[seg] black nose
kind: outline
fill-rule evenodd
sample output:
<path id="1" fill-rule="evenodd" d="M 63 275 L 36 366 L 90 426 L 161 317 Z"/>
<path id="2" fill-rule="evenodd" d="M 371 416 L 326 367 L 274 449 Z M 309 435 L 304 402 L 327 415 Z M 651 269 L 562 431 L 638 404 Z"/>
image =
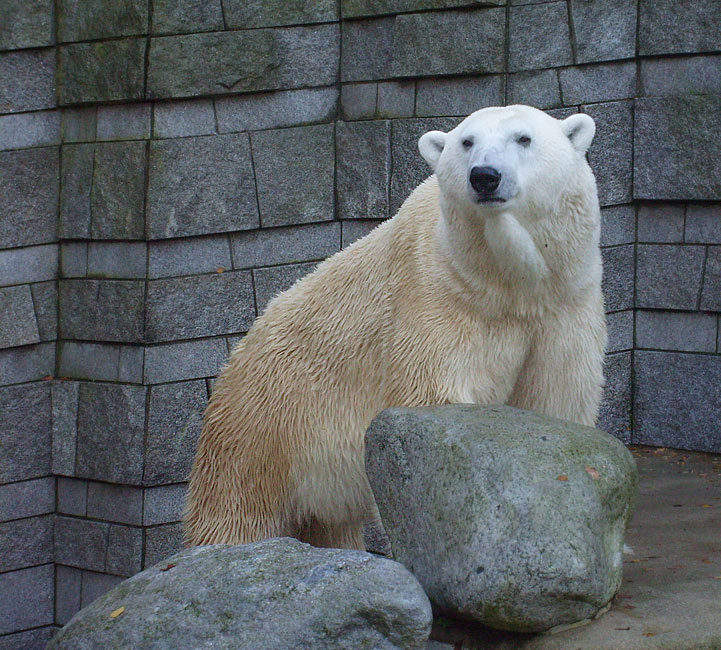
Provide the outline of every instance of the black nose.
<path id="1" fill-rule="evenodd" d="M 491 194 L 497 189 L 500 184 L 502 176 L 495 168 L 487 166 L 482 167 L 472 167 L 470 174 L 470 182 L 474 190 L 482 194 Z"/>

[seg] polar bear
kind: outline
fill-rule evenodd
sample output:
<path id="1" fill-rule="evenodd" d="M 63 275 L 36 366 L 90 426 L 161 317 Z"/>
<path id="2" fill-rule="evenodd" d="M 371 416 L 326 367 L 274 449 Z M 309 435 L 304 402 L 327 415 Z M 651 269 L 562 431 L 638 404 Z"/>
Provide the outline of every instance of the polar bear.
<path id="1" fill-rule="evenodd" d="M 606 340 L 599 243 L 600 213 L 595 181 L 585 156 L 596 129 L 590 116 L 576 113 L 561 122 L 530 106 L 479 109 L 446 134 L 435 130 L 420 137 L 419 150 L 435 174 L 417 187 L 392 219 L 319 265 L 316 270 L 274 299 L 233 351 L 215 386 L 207 411 L 191 478 L 184 522 L 186 539 L 189 544 L 246 543 L 273 536 L 293 536 L 317 546 L 363 549 L 362 523 L 378 518 L 364 468 L 364 434 L 373 417 L 386 407 L 452 403 L 507 404 L 590 425 L 596 421 L 603 382 L 602 364 Z"/>

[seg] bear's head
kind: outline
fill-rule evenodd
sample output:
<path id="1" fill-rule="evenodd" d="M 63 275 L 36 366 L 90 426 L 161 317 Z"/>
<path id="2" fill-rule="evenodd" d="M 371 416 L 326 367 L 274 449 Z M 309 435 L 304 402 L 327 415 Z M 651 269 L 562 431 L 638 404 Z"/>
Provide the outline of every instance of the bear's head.
<path id="1" fill-rule="evenodd" d="M 595 196 L 595 185 L 585 155 L 595 133 L 595 122 L 586 114 L 574 114 L 564 120 L 558 120 L 537 109 L 527 106 L 515 106 L 486 108 L 473 113 L 448 133 L 431 130 L 419 139 L 419 151 L 436 175 L 443 197 L 451 200 L 456 208 L 481 215 L 508 211 L 519 217 L 539 216 L 557 206 L 561 195 L 577 188 L 587 192 L 589 181 Z"/>

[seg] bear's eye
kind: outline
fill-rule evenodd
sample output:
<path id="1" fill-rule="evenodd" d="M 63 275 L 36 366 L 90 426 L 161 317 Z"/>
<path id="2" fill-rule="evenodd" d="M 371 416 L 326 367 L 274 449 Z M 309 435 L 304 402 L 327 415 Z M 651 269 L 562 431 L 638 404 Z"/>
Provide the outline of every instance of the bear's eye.
<path id="1" fill-rule="evenodd" d="M 517 143 L 525 147 L 526 147 L 531 143 L 531 139 L 528 135 L 522 135 L 517 138 Z"/>
<path id="2" fill-rule="evenodd" d="M 466 139 L 462 141 L 462 144 L 464 148 L 468 148 L 472 147 L 473 143 L 473 140 L 469 139 Z"/>

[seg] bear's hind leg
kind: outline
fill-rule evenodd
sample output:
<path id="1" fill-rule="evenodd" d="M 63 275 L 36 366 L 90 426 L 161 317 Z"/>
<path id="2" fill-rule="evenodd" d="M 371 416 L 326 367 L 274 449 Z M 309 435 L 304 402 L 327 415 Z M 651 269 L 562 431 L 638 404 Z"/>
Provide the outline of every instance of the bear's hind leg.
<path id="1" fill-rule="evenodd" d="M 365 550 L 365 546 L 362 523 L 327 524 L 312 516 L 309 521 L 305 522 L 298 530 L 295 535 L 299 540 L 317 547 Z"/>

